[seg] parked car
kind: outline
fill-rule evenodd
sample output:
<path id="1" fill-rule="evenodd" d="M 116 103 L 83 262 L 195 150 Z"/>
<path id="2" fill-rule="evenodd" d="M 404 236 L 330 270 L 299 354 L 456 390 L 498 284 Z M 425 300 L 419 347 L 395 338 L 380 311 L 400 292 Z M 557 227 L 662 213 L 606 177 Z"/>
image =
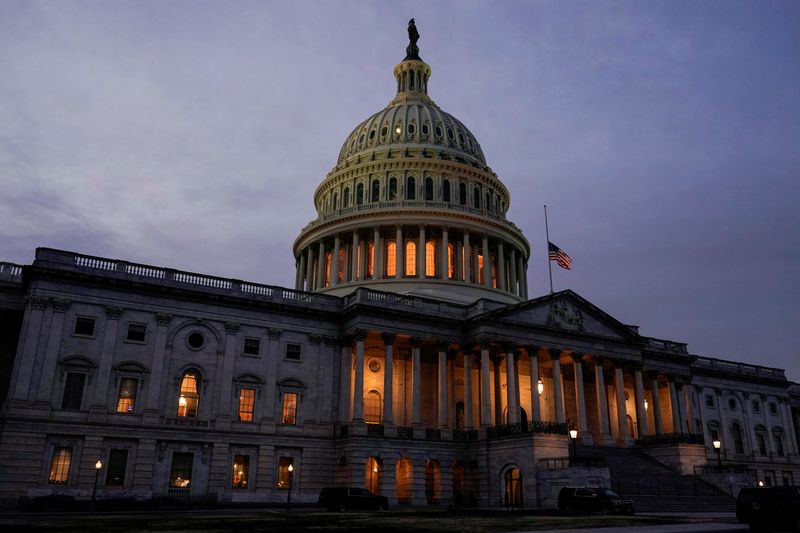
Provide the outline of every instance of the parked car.
<path id="1" fill-rule="evenodd" d="M 578 487 L 565 487 L 560 490 L 558 497 L 558 506 L 560 510 L 567 512 L 598 513 L 605 514 L 624 514 L 631 515 L 635 513 L 634 501 L 630 500 L 623 500 L 613 491 L 608 488 Z"/>
<path id="2" fill-rule="evenodd" d="M 736 510 L 737 520 L 741 523 L 747 523 L 752 531 L 761 531 L 768 528 L 789 529 L 800 531 L 800 486 L 779 486 L 775 487 L 745 488 L 741 489 L 737 497 Z"/>
<path id="3" fill-rule="evenodd" d="M 385 496 L 375 495 L 366 489 L 350 487 L 328 487 L 321 490 L 318 501 L 319 505 L 330 511 L 338 511 L 342 512 L 355 509 L 362 510 L 389 510 L 388 500 Z"/>

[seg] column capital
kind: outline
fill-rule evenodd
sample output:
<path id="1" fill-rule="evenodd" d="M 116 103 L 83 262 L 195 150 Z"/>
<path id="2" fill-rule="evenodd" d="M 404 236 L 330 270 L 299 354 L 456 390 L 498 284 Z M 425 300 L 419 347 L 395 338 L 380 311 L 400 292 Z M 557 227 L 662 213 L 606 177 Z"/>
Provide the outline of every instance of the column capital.
<path id="1" fill-rule="evenodd" d="M 271 339 L 276 340 L 280 338 L 282 334 L 282 330 L 277 328 L 269 328 L 268 331 L 268 337 Z"/>
<path id="2" fill-rule="evenodd" d="M 489 348 L 492 342 L 491 338 L 486 337 L 482 337 L 477 340 L 477 342 L 481 350 Z"/>
<path id="3" fill-rule="evenodd" d="M 227 322 L 224 324 L 225 330 L 227 335 L 236 335 L 238 332 L 240 328 L 240 324 L 232 322 Z"/>
<path id="4" fill-rule="evenodd" d="M 410 343 L 413 348 L 417 348 L 421 347 L 423 341 L 424 340 L 420 337 L 414 336 L 416 337 L 411 337 L 410 342 Z"/>
<path id="5" fill-rule="evenodd" d="M 325 335 L 324 337 L 323 335 L 323 341 L 326 346 L 334 346 L 339 343 L 340 339 L 338 337 Z"/>
<path id="6" fill-rule="evenodd" d="M 156 313 L 156 321 L 158 326 L 163 326 L 165 327 L 169 325 L 173 317 L 169 314 L 165 313 Z"/>
<path id="7" fill-rule="evenodd" d="M 517 344 L 512 341 L 503 341 L 502 344 L 503 351 L 507 354 L 516 352 L 516 345 Z"/>
<path id="8" fill-rule="evenodd" d="M 574 351 L 569 354 L 569 359 L 574 363 L 579 363 L 583 361 L 583 359 L 586 354 L 582 352 Z"/>
<path id="9" fill-rule="evenodd" d="M 442 341 L 440 340 L 436 342 L 437 353 L 438 352 L 447 352 L 450 344 L 448 341 Z"/>
<path id="10" fill-rule="evenodd" d="M 395 341 L 396 337 L 396 334 L 389 332 L 385 332 L 381 333 L 382 340 L 383 340 L 385 345 L 393 345 Z"/>
<path id="11" fill-rule="evenodd" d="M 312 345 L 318 345 L 322 343 L 323 338 L 321 335 L 311 334 L 313 335 L 309 335 L 309 340 Z"/>
<path id="12" fill-rule="evenodd" d="M 33 309 L 41 310 L 46 308 L 46 307 L 49 302 L 48 298 L 44 297 L 36 296 L 31 296 L 27 298 L 28 305 Z"/>
<path id="13" fill-rule="evenodd" d="M 124 310 L 120 307 L 108 306 L 106 308 L 106 315 L 108 319 L 118 320 Z"/>
<path id="14" fill-rule="evenodd" d="M 356 341 L 361 341 L 363 342 L 366 338 L 368 331 L 365 329 L 358 328 L 360 329 L 355 329 L 352 334 Z"/>
<path id="15" fill-rule="evenodd" d="M 52 300 L 55 312 L 64 313 L 69 308 L 70 304 L 69 300 L 54 298 Z"/>
<path id="16" fill-rule="evenodd" d="M 550 354 L 554 361 L 559 360 L 562 353 L 562 350 L 559 348 L 547 348 L 548 353 Z"/>

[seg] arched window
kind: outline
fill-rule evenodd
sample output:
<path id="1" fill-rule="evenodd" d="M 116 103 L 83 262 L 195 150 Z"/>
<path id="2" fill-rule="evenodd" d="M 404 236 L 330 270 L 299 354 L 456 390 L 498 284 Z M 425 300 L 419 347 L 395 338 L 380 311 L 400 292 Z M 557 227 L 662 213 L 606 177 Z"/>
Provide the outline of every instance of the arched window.
<path id="1" fill-rule="evenodd" d="M 350 193 L 349 188 L 345 188 L 344 190 L 343 199 L 343 207 L 349 207 L 350 203 Z"/>
<path id="2" fill-rule="evenodd" d="M 364 186 L 361 182 L 357 185 L 356 192 L 356 201 L 357 205 L 362 205 L 363 203 L 364 191 Z"/>
<path id="3" fill-rule="evenodd" d="M 339 248 L 338 265 L 338 281 L 343 283 L 345 272 L 345 251 L 344 247 Z"/>
<path id="4" fill-rule="evenodd" d="M 408 177 L 406 184 L 406 199 L 410 200 L 414 200 L 416 196 L 415 185 L 415 177 Z"/>
<path id="5" fill-rule="evenodd" d="M 364 419 L 366 423 L 371 423 L 380 424 L 382 420 L 382 401 L 381 394 L 375 390 L 370 390 L 364 397 Z"/>
<path id="6" fill-rule="evenodd" d="M 374 243 L 370 241 L 367 245 L 367 254 L 366 277 L 372 277 L 374 272 Z"/>
<path id="7" fill-rule="evenodd" d="M 397 272 L 396 257 L 396 242 L 393 240 L 391 240 L 386 243 L 386 277 L 392 277 L 396 276 Z"/>
<path id="8" fill-rule="evenodd" d="M 489 192 L 487 190 L 485 197 L 485 207 L 487 210 L 491 210 L 492 206 L 491 200 L 491 196 Z"/>
<path id="9" fill-rule="evenodd" d="M 448 279 L 455 279 L 456 275 L 455 274 L 455 247 L 453 243 L 448 243 Z"/>
<path id="10" fill-rule="evenodd" d="M 381 476 L 383 468 L 382 461 L 378 458 L 370 456 L 365 465 L 365 484 L 367 489 L 374 494 L 380 494 Z"/>
<path id="11" fill-rule="evenodd" d="M 756 444 L 758 448 L 758 451 L 761 456 L 768 456 L 767 441 L 767 430 L 765 426 L 759 424 L 755 428 Z"/>
<path id="12" fill-rule="evenodd" d="M 734 443 L 734 450 L 736 454 L 744 454 L 744 449 L 742 429 L 738 422 L 733 422 L 731 425 L 731 430 Z"/>
<path id="13" fill-rule="evenodd" d="M 441 471 L 439 463 L 433 460 L 428 460 L 426 464 L 425 473 L 425 493 L 428 504 L 435 504 L 439 503 L 440 497 Z"/>
<path id="14" fill-rule="evenodd" d="M 460 205 L 467 205 L 467 192 L 466 186 L 464 183 L 460 183 L 459 186 L 459 201 Z"/>
<path id="15" fill-rule="evenodd" d="M 412 500 L 413 467 L 410 459 L 398 459 L 396 465 L 396 494 L 398 503 L 403 504 L 410 504 Z"/>
<path id="16" fill-rule="evenodd" d="M 456 404 L 456 410 L 455 408 L 456 416 L 456 430 L 460 431 L 465 429 L 465 407 L 463 401 L 457 401 Z"/>
<path id="17" fill-rule="evenodd" d="M 378 202 L 379 200 L 380 188 L 380 184 L 378 180 L 376 179 L 377 180 L 373 180 L 372 184 L 371 193 L 371 202 Z"/>
<path id="18" fill-rule="evenodd" d="M 477 209 L 480 209 L 481 205 L 480 204 L 481 199 L 480 196 L 480 190 L 478 187 L 474 187 L 473 192 L 473 207 Z"/>
<path id="19" fill-rule="evenodd" d="M 405 247 L 405 276 L 416 276 L 416 254 L 417 246 L 415 240 L 407 240 Z"/>
<path id="20" fill-rule="evenodd" d="M 450 181 L 446 179 L 444 180 L 443 181 L 443 202 L 450 202 L 451 200 L 451 196 Z"/>
<path id="21" fill-rule="evenodd" d="M 482 250 L 478 250 L 477 253 L 478 253 L 477 257 L 478 267 L 477 276 L 475 282 L 481 284 L 479 283 L 483 283 L 484 277 L 484 258 Z"/>
<path id="22" fill-rule="evenodd" d="M 177 416 L 180 417 L 194 418 L 198 416 L 199 410 L 200 386 L 200 381 L 198 373 L 194 371 L 187 371 L 182 375 L 178 401 L 178 409 Z"/>
<path id="23" fill-rule="evenodd" d="M 436 249 L 435 242 L 432 240 L 428 240 L 426 243 L 426 254 L 425 275 L 428 277 L 435 277 L 436 273 L 436 263 L 435 259 Z"/>
<path id="24" fill-rule="evenodd" d="M 522 504 L 522 478 L 520 469 L 516 468 L 509 468 L 504 475 L 505 488 L 504 495 L 504 506 L 511 509 L 516 508 L 521 508 Z"/>
<path id="25" fill-rule="evenodd" d="M 332 252 L 326 252 L 325 257 L 325 263 L 324 267 L 325 269 L 325 273 L 324 286 L 328 288 L 331 284 L 331 278 L 332 256 Z"/>
<path id="26" fill-rule="evenodd" d="M 433 182 L 432 178 L 426 178 L 425 183 L 425 201 L 433 201 L 434 197 Z"/>
<path id="27" fill-rule="evenodd" d="M 333 199 L 333 209 L 336 210 L 338 209 L 338 196 L 337 192 L 334 192 L 332 197 Z"/>
<path id="28" fill-rule="evenodd" d="M 393 177 L 389 181 L 388 201 L 397 201 L 397 179 Z"/>

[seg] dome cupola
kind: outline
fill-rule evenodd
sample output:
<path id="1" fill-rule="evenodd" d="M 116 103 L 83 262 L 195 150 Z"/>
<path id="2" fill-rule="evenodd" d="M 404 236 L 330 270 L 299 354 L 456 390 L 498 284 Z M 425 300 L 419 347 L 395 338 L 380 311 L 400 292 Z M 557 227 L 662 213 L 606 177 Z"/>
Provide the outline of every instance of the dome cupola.
<path id="1" fill-rule="evenodd" d="M 359 123 L 345 140 L 336 164 L 315 191 L 314 200 L 319 216 L 302 230 L 294 245 L 298 289 L 344 295 L 359 287 L 466 302 L 483 297 L 513 303 L 527 298 L 526 270 L 530 247 L 521 230 L 505 218 L 510 202 L 509 192 L 489 167 L 477 139 L 459 120 L 444 111 L 427 95 L 431 69 L 420 57 L 417 42 L 419 35 L 413 18 L 408 25 L 409 42 L 404 60 L 395 66 L 396 94 L 386 107 Z"/>

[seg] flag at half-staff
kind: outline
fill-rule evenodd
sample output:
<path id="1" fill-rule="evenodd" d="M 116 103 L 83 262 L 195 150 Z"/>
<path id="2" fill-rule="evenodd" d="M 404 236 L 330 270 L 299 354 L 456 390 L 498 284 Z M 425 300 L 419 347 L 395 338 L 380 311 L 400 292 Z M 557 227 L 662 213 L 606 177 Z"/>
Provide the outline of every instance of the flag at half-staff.
<path id="1" fill-rule="evenodd" d="M 559 266 L 565 269 L 569 270 L 572 261 L 569 255 L 564 251 L 552 242 L 548 241 L 549 259 L 551 261 L 556 261 Z"/>

